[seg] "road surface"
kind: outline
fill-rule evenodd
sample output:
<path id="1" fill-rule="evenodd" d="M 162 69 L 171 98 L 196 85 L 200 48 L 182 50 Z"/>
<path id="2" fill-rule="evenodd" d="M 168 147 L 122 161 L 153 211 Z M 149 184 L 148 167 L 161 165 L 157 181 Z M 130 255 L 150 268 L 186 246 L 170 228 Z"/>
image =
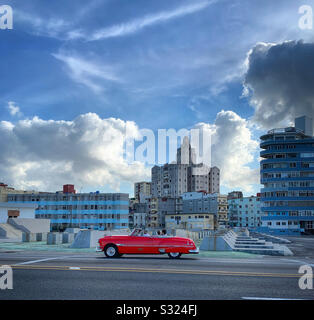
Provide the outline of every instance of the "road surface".
<path id="1" fill-rule="evenodd" d="M 165 256 L 138 256 L 126 255 L 118 259 L 108 259 L 101 253 L 82 253 L 40 252 L 23 251 L 19 252 L 0 252 L 0 265 L 10 265 L 13 269 L 13 290 L 0 290 L 0 300 L 7 299 L 107 299 L 115 300 L 134 299 L 144 300 L 167 299 L 195 299 L 199 300 L 210 299 L 314 299 L 314 290 L 300 290 L 298 283 L 300 276 L 298 272 L 300 265 L 308 264 L 314 267 L 314 260 L 309 258 L 291 257 L 265 257 L 256 259 L 214 258 L 207 258 L 196 256 L 183 256 L 177 260 L 172 260 Z"/>

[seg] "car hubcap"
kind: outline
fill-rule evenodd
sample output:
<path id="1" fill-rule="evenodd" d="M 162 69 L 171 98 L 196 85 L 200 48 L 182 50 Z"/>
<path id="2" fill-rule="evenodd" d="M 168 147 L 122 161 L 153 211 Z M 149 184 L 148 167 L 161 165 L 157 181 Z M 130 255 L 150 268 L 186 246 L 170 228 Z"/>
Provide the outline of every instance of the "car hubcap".
<path id="1" fill-rule="evenodd" d="M 108 256 L 114 256 L 116 252 L 115 248 L 113 247 L 109 247 L 106 252 L 107 252 Z"/>
<path id="2" fill-rule="evenodd" d="M 176 257 L 180 254 L 178 253 L 171 253 L 169 254 L 173 257 Z"/>

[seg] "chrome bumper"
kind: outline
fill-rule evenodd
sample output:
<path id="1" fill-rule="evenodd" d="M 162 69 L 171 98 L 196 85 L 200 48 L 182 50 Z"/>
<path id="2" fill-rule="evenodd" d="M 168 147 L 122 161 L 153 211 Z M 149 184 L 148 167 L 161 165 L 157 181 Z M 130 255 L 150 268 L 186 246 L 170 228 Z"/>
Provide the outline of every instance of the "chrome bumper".
<path id="1" fill-rule="evenodd" d="M 97 246 L 95 251 L 98 252 L 102 252 L 102 248 L 101 250 L 100 246 Z"/>
<path id="2" fill-rule="evenodd" d="M 200 253 L 199 252 L 199 248 L 197 248 L 193 250 L 189 250 L 189 253 L 196 254 Z"/>

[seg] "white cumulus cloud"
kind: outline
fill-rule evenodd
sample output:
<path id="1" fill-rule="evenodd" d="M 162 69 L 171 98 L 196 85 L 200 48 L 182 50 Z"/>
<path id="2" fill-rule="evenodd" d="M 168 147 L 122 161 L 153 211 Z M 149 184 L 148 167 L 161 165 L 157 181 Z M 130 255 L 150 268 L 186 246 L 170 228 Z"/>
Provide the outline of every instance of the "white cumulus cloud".
<path id="1" fill-rule="evenodd" d="M 223 110 L 218 113 L 214 124 L 202 123 L 197 124 L 196 127 L 201 129 L 211 135 L 212 149 L 212 166 L 216 166 L 220 168 L 221 172 L 221 185 L 231 189 L 240 189 L 246 192 L 251 192 L 254 185 L 259 184 L 259 168 L 253 169 L 249 166 L 255 159 L 255 154 L 258 150 L 259 142 L 253 139 L 251 130 L 250 130 L 248 121 L 231 111 L 225 111 Z"/>
<path id="2" fill-rule="evenodd" d="M 121 182 L 132 183 L 136 181 L 149 178 L 150 171 L 142 163 L 136 162 L 129 165 L 124 158 L 123 147 L 126 131 L 130 137 L 138 137 L 140 131 L 135 123 L 114 118 L 102 119 L 96 114 L 89 113 L 80 115 L 72 121 L 43 120 L 37 117 L 19 121 L 15 124 L 5 121 L 0 122 L 0 150 L 0 181 L 4 181 L 18 188 L 48 191 L 59 190 L 64 183 L 73 183 L 79 186 L 87 187 L 104 186 L 118 191 Z"/>

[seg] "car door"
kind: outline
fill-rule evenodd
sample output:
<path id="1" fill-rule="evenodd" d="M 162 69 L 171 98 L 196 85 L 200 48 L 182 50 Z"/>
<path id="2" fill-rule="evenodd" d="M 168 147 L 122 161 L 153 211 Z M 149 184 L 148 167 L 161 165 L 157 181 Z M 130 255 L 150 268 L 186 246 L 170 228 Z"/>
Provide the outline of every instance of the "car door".
<path id="1" fill-rule="evenodd" d="M 152 236 L 151 238 L 152 240 L 151 249 L 150 247 L 150 252 L 147 253 L 158 254 L 163 252 L 159 250 L 161 249 L 159 248 L 162 248 L 160 240 L 161 240 L 161 238 L 156 236 Z"/>
<path id="2" fill-rule="evenodd" d="M 132 253 L 134 254 L 139 253 L 137 254 L 146 253 L 153 253 L 153 241 L 152 237 L 142 236 L 130 236 L 129 242 L 128 245 L 128 253 Z"/>
<path id="3" fill-rule="evenodd" d="M 169 246 L 169 238 L 167 237 L 157 237 L 156 240 L 157 247 L 158 253 L 164 253 L 168 252 Z"/>

